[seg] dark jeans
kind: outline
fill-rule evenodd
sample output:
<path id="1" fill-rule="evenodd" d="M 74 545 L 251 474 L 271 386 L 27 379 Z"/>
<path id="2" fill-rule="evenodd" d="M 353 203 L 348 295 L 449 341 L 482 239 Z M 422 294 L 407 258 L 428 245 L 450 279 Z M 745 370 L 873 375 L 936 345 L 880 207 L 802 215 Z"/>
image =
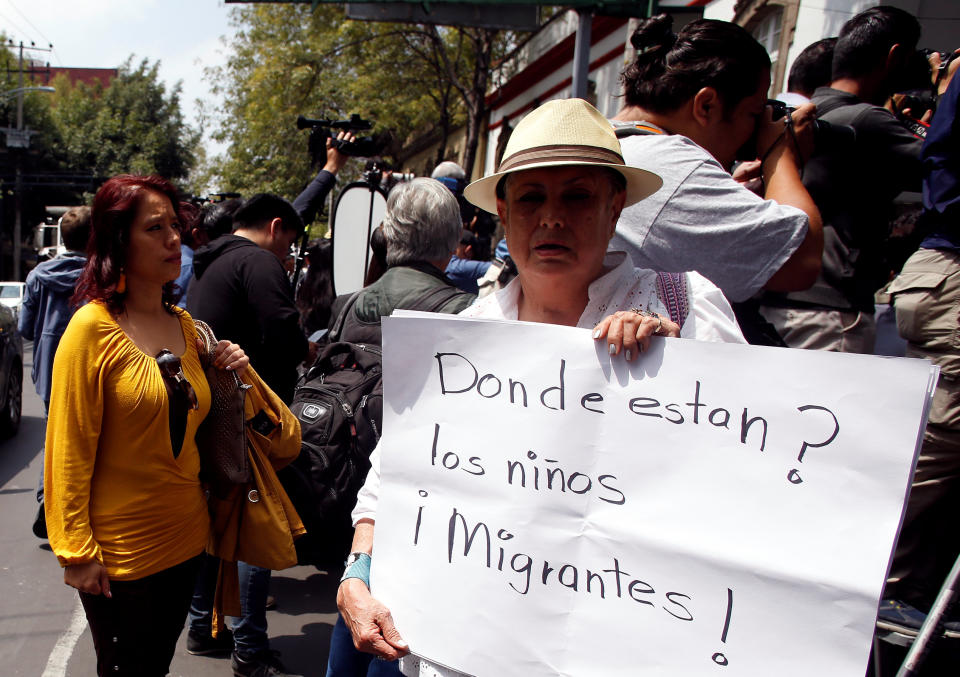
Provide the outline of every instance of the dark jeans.
<path id="1" fill-rule="evenodd" d="M 266 605 L 271 571 L 241 562 L 238 567 L 242 617 L 234 619 L 232 627 L 235 643 L 235 651 L 243 657 L 248 658 L 269 649 L 269 640 L 267 632 Z M 213 602 L 220 559 L 204 554 L 205 560 L 197 577 L 189 612 L 189 626 L 191 631 L 206 636 L 210 636 Z"/>
<path id="2" fill-rule="evenodd" d="M 373 655 L 359 651 L 353 645 L 352 637 L 341 616 L 339 616 L 332 632 L 326 677 L 397 677 L 401 675 L 398 661 L 391 661 L 377 660 Z"/>
<path id="3" fill-rule="evenodd" d="M 42 448 L 40 453 L 41 459 L 41 463 L 38 486 L 36 492 L 36 498 L 38 503 L 42 505 L 44 497 L 44 472 L 45 452 L 45 448 Z M 45 400 L 43 401 L 44 407 L 44 414 L 45 422 L 48 417 L 49 407 L 49 402 Z"/>
<path id="4" fill-rule="evenodd" d="M 111 598 L 81 592 L 80 596 L 92 634 L 97 657 L 97 674 L 102 677 L 164 677 L 168 672 L 178 638 L 183 628 L 200 560 L 198 556 L 182 563 L 152 575 L 132 581 L 110 581 Z"/>

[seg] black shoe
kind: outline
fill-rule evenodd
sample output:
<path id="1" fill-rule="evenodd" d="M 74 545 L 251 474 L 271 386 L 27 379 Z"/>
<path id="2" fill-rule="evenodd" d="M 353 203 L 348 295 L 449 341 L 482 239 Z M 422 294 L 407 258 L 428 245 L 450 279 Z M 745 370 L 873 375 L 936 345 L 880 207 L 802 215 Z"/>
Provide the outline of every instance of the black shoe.
<path id="1" fill-rule="evenodd" d="M 242 657 L 234 651 L 232 655 L 231 664 L 235 677 L 302 677 L 288 672 L 279 659 L 279 652 L 268 650 L 246 657 Z"/>
<path id="2" fill-rule="evenodd" d="M 877 627 L 883 630 L 894 631 L 915 638 L 926 617 L 926 614 L 905 602 L 893 599 L 883 599 L 880 604 L 878 612 Z"/>
<path id="3" fill-rule="evenodd" d="M 48 538 L 45 520 L 45 513 L 44 504 L 41 503 L 36 517 L 32 526 L 32 531 L 38 538 L 46 540 Z"/>
<path id="4" fill-rule="evenodd" d="M 920 629 L 926 619 L 927 614 L 907 603 L 893 599 L 883 599 L 880 605 L 876 625 L 878 629 L 895 632 L 910 638 L 917 637 Z M 960 638 L 960 622 L 954 621 L 943 622 L 940 633 L 944 637 L 952 639 Z"/>
<path id="5" fill-rule="evenodd" d="M 234 641 L 232 633 L 227 629 L 223 629 L 216 638 L 206 634 L 202 634 L 192 630 L 188 630 L 187 643 L 187 652 L 192 655 L 203 656 L 210 656 L 219 655 L 224 657 L 234 651 Z"/>

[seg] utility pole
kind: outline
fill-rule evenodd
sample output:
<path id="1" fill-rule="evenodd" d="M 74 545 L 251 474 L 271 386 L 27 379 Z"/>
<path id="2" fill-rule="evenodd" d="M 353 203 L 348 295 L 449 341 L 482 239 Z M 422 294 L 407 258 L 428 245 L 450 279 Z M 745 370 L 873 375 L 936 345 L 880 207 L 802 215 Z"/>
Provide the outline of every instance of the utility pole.
<path id="1" fill-rule="evenodd" d="M 580 8 L 577 10 L 578 16 L 578 28 L 576 34 L 573 64 L 572 87 L 572 97 L 586 99 L 588 95 L 589 65 L 590 61 L 591 35 L 593 12 L 592 8 Z"/>
<path id="2" fill-rule="evenodd" d="M 22 150 L 17 150 L 15 160 L 15 214 L 13 236 L 13 278 L 16 282 L 21 280 L 22 215 Z M 19 45 L 18 69 L 19 73 L 18 79 L 17 118 L 16 124 L 17 136 L 22 136 L 23 124 L 24 77 L 23 62 L 23 54 L 24 46 L 22 40 Z"/>
<path id="3" fill-rule="evenodd" d="M 7 129 L 7 147 L 14 150 L 15 156 L 15 176 L 14 193 L 15 213 L 13 233 L 13 280 L 21 281 L 22 221 L 22 194 L 23 190 L 22 169 L 23 154 L 29 147 L 30 132 L 25 132 L 23 128 L 23 115 L 24 93 L 32 90 L 53 91 L 50 87 L 24 87 L 24 70 L 23 59 L 24 49 L 40 51 L 52 51 L 52 44 L 47 48 L 36 47 L 32 42 L 28 48 L 21 40 L 19 44 L 18 65 L 18 87 L 15 91 L 17 95 L 17 114 L 15 131 L 12 135 Z"/>

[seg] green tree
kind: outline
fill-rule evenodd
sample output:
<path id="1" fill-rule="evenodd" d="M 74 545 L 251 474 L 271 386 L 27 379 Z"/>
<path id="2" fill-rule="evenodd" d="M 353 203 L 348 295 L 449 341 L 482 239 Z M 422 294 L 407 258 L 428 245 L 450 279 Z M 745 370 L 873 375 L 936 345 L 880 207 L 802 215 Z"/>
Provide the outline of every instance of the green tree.
<path id="1" fill-rule="evenodd" d="M 100 178 L 122 173 L 156 173 L 173 180 L 185 179 L 196 162 L 196 151 L 201 135 L 184 121 L 180 105 L 180 83 L 168 92 L 158 76 L 159 61 L 152 64 L 143 59 L 135 68 L 130 57 L 121 67 L 109 87 L 79 83 L 72 86 L 63 74 L 53 81 L 56 92 L 51 99 L 50 114 L 57 135 L 63 166 L 76 171 L 90 171 Z"/>
<path id="2" fill-rule="evenodd" d="M 511 35 L 486 30 L 344 20 L 342 6 L 321 4 L 314 10 L 303 4 L 260 4 L 234 9 L 232 17 L 236 32 L 227 66 L 207 72 L 214 91 L 223 97 L 225 103 L 211 115 L 215 139 L 227 145 L 227 155 L 206 170 L 219 178 L 220 188 L 248 193 L 264 190 L 291 197 L 308 181 L 313 170 L 307 150 L 307 135 L 293 126 L 298 113 L 340 118 L 354 112 L 375 121 L 379 132 L 389 140 L 385 153 L 402 165 L 413 139 L 431 131 L 440 143 L 437 160 L 444 159 L 446 140 L 453 129 L 466 122 L 468 134 L 467 169 L 472 167 L 485 113 L 484 102 L 491 62 L 503 54 L 511 40 Z"/>

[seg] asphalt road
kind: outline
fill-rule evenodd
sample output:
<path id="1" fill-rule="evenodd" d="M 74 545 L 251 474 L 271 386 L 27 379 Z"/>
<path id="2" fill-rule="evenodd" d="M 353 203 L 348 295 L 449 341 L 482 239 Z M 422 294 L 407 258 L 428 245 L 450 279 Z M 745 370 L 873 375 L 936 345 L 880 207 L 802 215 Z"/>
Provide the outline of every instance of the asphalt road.
<path id="1" fill-rule="evenodd" d="M 75 591 L 62 583 L 62 571 L 46 543 L 33 536 L 31 526 L 37 511 L 35 491 L 41 465 L 44 430 L 43 405 L 32 386 L 30 376 L 32 353 L 29 344 L 25 345 L 24 409 L 21 428 L 14 438 L 0 442 L 0 615 L 0 676 L 92 677 L 96 675 L 93 643 Z M 280 651 L 290 672 L 308 677 L 324 676 L 330 635 L 336 616 L 335 596 L 336 580 L 311 567 L 299 567 L 274 573 L 270 591 L 277 599 L 277 608 L 267 613 L 272 648 Z M 232 676 L 229 659 L 194 657 L 185 652 L 186 630 L 182 633 L 170 674 L 179 677 Z"/>

